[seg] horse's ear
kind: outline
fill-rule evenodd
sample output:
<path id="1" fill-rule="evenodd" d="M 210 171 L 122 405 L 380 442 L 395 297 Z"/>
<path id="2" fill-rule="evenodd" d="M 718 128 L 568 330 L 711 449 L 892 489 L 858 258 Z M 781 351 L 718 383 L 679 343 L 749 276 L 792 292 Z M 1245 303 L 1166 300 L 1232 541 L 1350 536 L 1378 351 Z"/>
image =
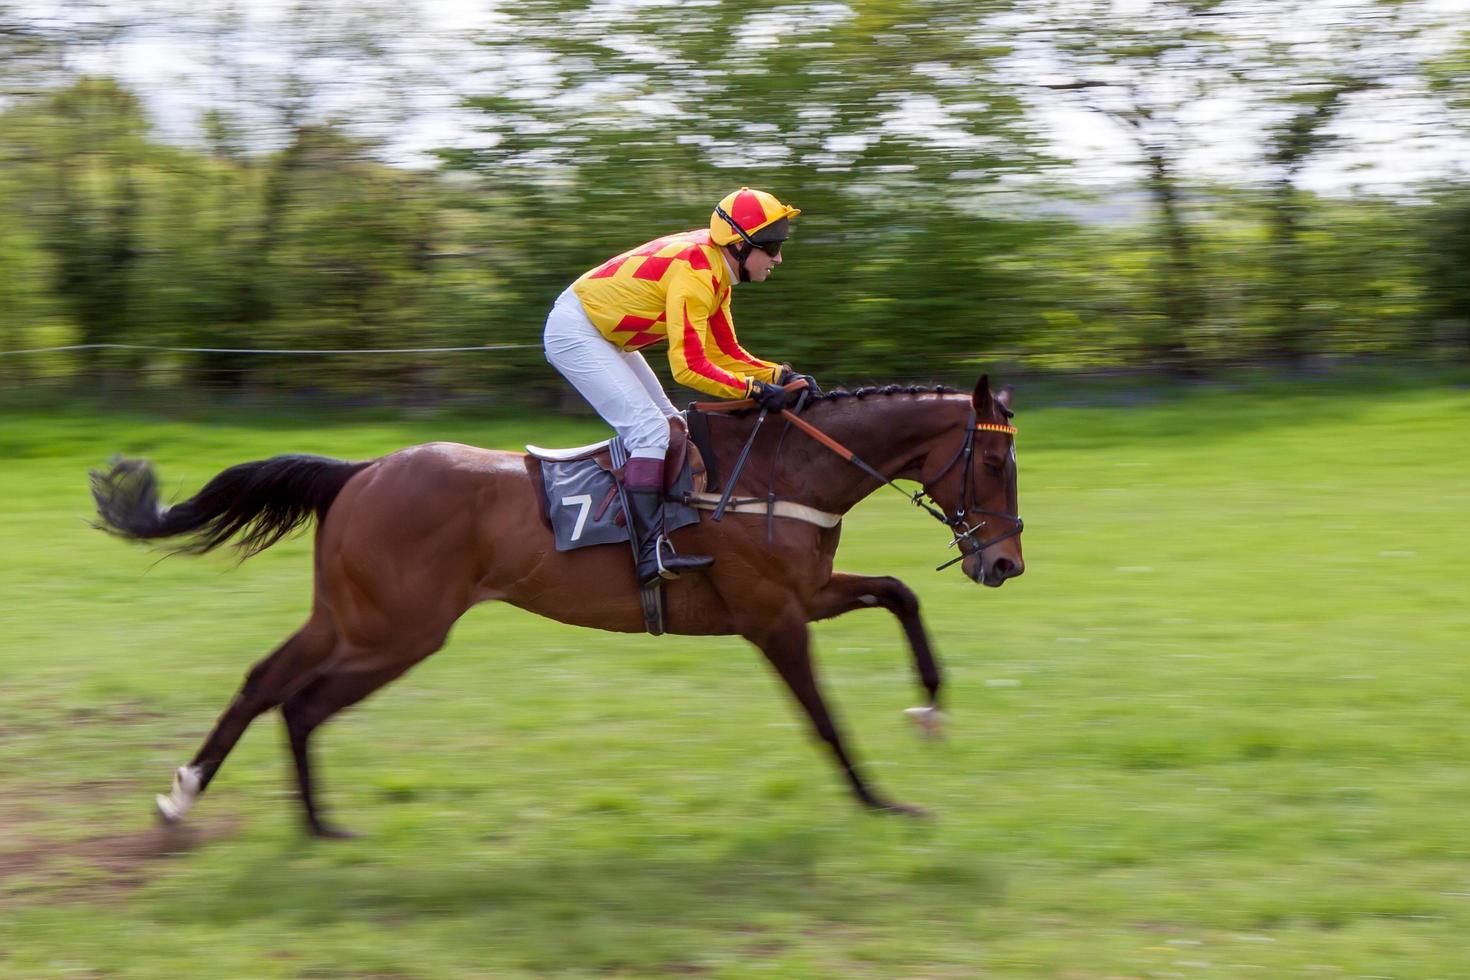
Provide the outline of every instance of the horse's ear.
<path id="1" fill-rule="evenodd" d="M 989 413 L 992 394 L 989 387 L 988 374 L 982 374 L 977 382 L 972 398 L 972 403 L 977 413 L 983 416 Z"/>
<path id="2" fill-rule="evenodd" d="M 1010 385 L 1005 385 L 996 395 L 996 400 L 1009 415 L 1013 410 L 1012 405 L 1012 399 L 1014 388 Z"/>

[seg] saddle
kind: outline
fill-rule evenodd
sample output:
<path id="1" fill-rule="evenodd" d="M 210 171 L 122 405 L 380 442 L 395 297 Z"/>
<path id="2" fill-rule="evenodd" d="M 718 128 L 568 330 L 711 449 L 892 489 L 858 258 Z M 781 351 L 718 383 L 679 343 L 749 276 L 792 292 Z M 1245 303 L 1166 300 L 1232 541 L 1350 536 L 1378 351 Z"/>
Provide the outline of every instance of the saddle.
<path id="1" fill-rule="evenodd" d="M 628 543 L 631 539 L 622 484 L 629 453 L 617 437 L 593 444 L 565 449 L 551 449 L 530 445 L 526 447 L 539 472 L 543 493 L 543 517 L 551 529 L 558 552 L 605 544 Z M 685 426 L 670 419 L 670 445 L 663 472 L 664 496 L 664 534 L 700 522 L 698 511 L 684 502 L 707 485 L 702 453 L 689 441 Z M 659 580 L 639 590 L 646 626 L 651 635 L 664 633 L 663 581 Z"/>
<path id="2" fill-rule="evenodd" d="M 663 479 L 665 494 L 672 492 L 688 462 L 693 492 L 704 492 L 707 488 L 707 472 L 703 454 L 690 436 L 685 424 L 669 419 L 670 441 L 664 464 Z M 556 449 L 527 445 L 526 450 L 533 457 L 545 463 L 564 463 L 590 460 L 621 483 L 623 465 L 627 462 L 625 453 L 619 455 L 621 461 L 615 461 L 614 437 L 595 443 L 577 447 Z"/>
<path id="3" fill-rule="evenodd" d="M 560 449 L 526 445 L 543 488 L 543 518 L 555 534 L 557 551 L 567 551 L 599 544 L 628 541 L 627 516 L 621 501 L 623 476 L 630 455 L 618 437 L 583 446 Z M 707 483 L 702 454 L 688 438 L 684 427 L 670 419 L 670 445 L 663 472 L 666 533 L 699 521 L 698 513 L 686 502 L 692 497 L 700 497 Z"/>
<path id="4" fill-rule="evenodd" d="M 584 446 L 558 449 L 526 445 L 542 488 L 543 520 L 552 532 L 558 552 L 604 544 L 627 543 L 631 540 L 624 508 L 622 482 L 629 453 L 617 437 Z M 700 522 L 699 510 L 716 510 L 718 505 L 733 513 L 757 513 L 766 516 L 769 535 L 776 518 L 795 519 L 829 529 L 841 522 L 841 515 L 825 513 L 789 500 L 778 500 L 773 493 L 761 498 L 733 498 L 723 502 L 718 492 L 721 480 L 709 430 L 708 407 L 695 402 L 681 419 L 670 418 L 670 443 L 663 470 L 664 534 Z M 647 629 L 653 635 L 664 633 L 663 582 L 658 580 L 639 591 Z"/>

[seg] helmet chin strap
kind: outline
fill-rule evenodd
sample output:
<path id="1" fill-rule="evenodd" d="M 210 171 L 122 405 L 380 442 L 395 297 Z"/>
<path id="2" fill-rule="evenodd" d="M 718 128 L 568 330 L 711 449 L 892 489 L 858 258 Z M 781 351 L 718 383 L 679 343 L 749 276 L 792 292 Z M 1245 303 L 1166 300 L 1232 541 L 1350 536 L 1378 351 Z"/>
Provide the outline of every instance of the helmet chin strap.
<path id="1" fill-rule="evenodd" d="M 737 282 L 752 282 L 746 265 L 746 261 L 753 250 L 750 245 L 742 243 L 738 247 L 734 244 L 723 247 L 734 261 L 736 272 L 738 273 Z"/>
<path id="2" fill-rule="evenodd" d="M 753 239 L 720 205 L 716 205 L 715 213 L 731 227 L 739 237 L 741 244 L 731 252 L 736 258 L 740 282 L 747 282 L 751 281 L 746 264 L 748 258 L 755 246 Z"/>
<path id="3" fill-rule="evenodd" d="M 750 245 L 743 243 L 736 251 L 736 256 L 740 282 L 747 282 L 751 281 L 746 262 L 753 250 Z"/>

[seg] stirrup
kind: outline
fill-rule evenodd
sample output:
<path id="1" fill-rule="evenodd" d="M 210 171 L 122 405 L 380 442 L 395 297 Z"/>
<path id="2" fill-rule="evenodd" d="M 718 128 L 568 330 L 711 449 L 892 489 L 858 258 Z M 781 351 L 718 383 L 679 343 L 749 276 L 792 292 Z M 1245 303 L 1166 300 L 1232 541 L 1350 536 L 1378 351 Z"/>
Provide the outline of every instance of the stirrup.
<path id="1" fill-rule="evenodd" d="M 659 533 L 655 541 L 654 548 L 654 556 L 658 574 L 661 579 L 670 581 L 679 579 L 679 573 L 666 567 L 664 563 L 664 546 L 668 547 L 671 557 L 677 557 L 677 552 L 672 544 L 663 533 Z"/>
<path id="2" fill-rule="evenodd" d="M 673 580 L 678 578 L 682 571 L 698 571 L 706 568 L 713 564 L 714 560 L 713 556 L 681 556 L 664 534 L 660 534 L 655 540 L 654 555 L 654 564 L 660 579 Z M 666 546 L 668 550 L 668 555 L 663 551 Z"/>

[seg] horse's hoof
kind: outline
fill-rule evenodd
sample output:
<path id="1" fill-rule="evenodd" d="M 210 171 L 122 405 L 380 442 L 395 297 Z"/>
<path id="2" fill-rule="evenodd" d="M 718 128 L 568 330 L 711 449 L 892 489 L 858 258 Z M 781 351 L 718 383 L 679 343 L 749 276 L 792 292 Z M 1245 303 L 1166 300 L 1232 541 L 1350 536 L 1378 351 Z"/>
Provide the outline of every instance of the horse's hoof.
<path id="1" fill-rule="evenodd" d="M 918 726 L 921 735 L 927 738 L 943 738 L 945 715 L 933 706 L 920 706 L 905 709 L 905 715 Z"/>
<path id="2" fill-rule="evenodd" d="M 929 819 L 933 816 L 930 811 L 924 808 L 913 805 L 898 803 L 890 803 L 887 808 L 888 812 L 917 819 Z"/>
<path id="3" fill-rule="evenodd" d="M 193 766 L 181 766 L 175 772 L 171 793 L 167 796 L 159 795 L 155 798 L 156 810 L 160 819 L 164 824 L 173 825 L 179 823 L 195 802 L 200 791 L 202 782 L 199 770 Z"/>
<path id="4" fill-rule="evenodd" d="M 178 826 L 182 820 L 183 812 L 174 802 L 171 798 L 163 795 L 157 795 L 155 799 L 156 811 L 159 821 L 166 826 Z"/>
<path id="5" fill-rule="evenodd" d="M 338 827 L 324 824 L 317 824 L 309 827 L 309 833 L 313 836 L 321 839 L 342 840 L 358 839 L 361 835 L 355 832 Z"/>
<path id="6" fill-rule="evenodd" d="M 877 813 L 898 815 L 916 818 L 927 819 L 931 817 L 931 813 L 927 810 L 917 806 L 890 801 L 878 801 L 870 805 L 870 811 Z"/>

